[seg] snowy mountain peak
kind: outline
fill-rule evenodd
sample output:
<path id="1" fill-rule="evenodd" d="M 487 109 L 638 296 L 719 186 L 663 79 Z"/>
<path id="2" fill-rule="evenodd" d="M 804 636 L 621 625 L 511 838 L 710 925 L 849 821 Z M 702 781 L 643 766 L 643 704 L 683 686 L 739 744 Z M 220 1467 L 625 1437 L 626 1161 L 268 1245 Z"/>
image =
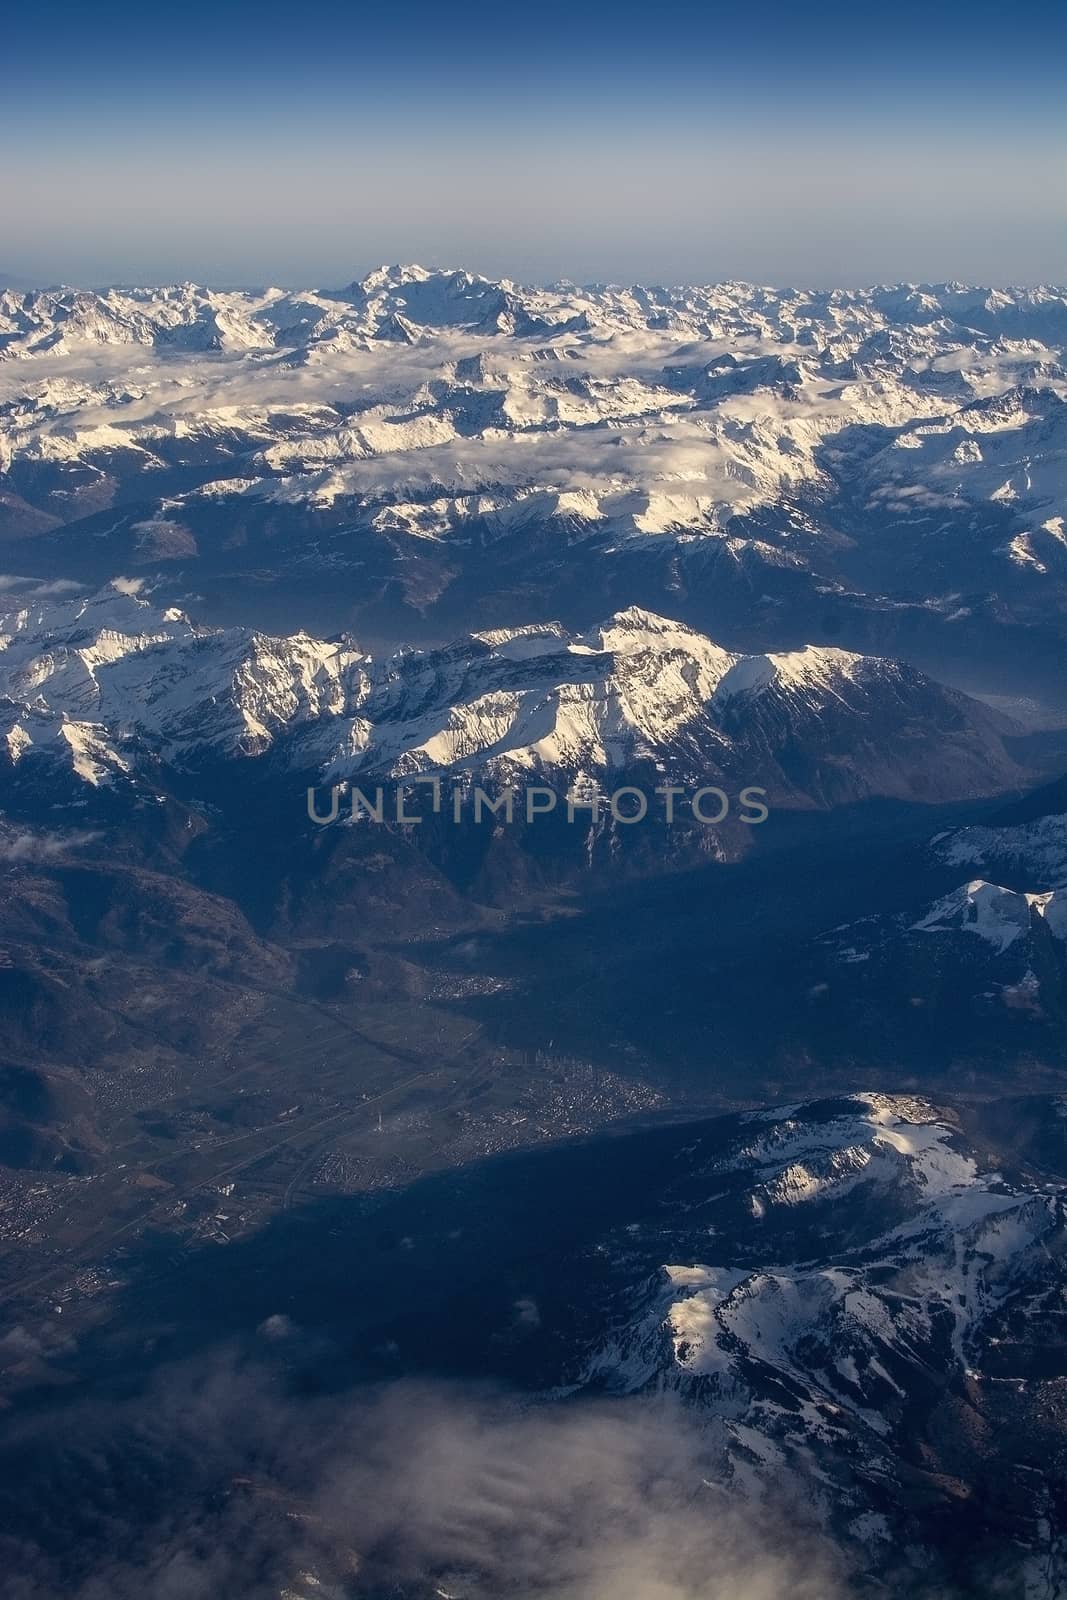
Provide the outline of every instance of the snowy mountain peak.
<path id="1" fill-rule="evenodd" d="M 965 932 L 979 936 L 1001 953 L 1031 933 L 1035 918 L 1041 918 L 1055 938 L 1067 938 L 1067 891 L 1057 890 L 1039 893 L 1015 891 L 981 879 L 975 879 L 941 899 L 913 926 L 913 930 L 930 933 Z"/>

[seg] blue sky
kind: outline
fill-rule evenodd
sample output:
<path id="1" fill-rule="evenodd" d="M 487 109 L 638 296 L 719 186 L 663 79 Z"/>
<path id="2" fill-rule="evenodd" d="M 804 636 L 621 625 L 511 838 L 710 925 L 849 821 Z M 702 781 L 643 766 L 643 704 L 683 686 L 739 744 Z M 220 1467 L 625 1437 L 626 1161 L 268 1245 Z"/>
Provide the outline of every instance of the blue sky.
<path id="1" fill-rule="evenodd" d="M 5 24 L 0 270 L 25 279 L 87 283 L 192 277 L 216 283 L 343 283 L 380 260 L 414 259 L 530 279 L 703 280 L 732 276 L 782 284 L 934 279 L 1029 282 L 1067 279 L 1067 115 L 1064 111 L 1067 6 L 1040 0 L 888 6 L 631 3 L 500 7 L 414 0 L 387 8 L 287 4 L 45 4 L 16 11 Z"/>

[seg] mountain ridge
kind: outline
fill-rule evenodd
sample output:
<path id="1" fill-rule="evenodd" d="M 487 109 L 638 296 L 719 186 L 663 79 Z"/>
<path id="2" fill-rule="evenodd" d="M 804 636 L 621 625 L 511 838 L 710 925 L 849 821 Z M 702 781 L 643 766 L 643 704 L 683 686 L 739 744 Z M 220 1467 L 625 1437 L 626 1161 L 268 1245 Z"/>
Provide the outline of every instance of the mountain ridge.
<path id="1" fill-rule="evenodd" d="M 161 610 L 123 584 L 89 597 L 35 604 L 0 616 L 0 694 L 4 700 L 3 744 L 11 770 L 47 751 L 70 758 L 74 772 L 92 786 L 134 768 L 138 750 L 177 764 L 209 755 L 222 760 L 276 753 L 284 771 L 316 771 L 326 784 L 371 774 L 399 779 L 423 774 L 554 775 L 570 781 L 645 764 L 675 781 L 769 780 L 777 798 L 808 803 L 871 793 L 960 797 L 1018 787 L 1024 777 L 1001 743 L 1011 721 L 895 662 L 827 647 L 747 656 L 729 652 L 687 626 L 632 605 L 588 632 L 573 635 L 556 623 L 470 634 L 442 651 L 403 650 L 383 660 L 361 651 L 353 639 L 277 638 L 247 628 L 200 628 L 175 607 Z M 810 774 L 788 750 L 812 750 Z M 932 739 L 938 742 L 939 766 L 931 768 Z M 842 764 L 852 748 L 852 778 Z"/>

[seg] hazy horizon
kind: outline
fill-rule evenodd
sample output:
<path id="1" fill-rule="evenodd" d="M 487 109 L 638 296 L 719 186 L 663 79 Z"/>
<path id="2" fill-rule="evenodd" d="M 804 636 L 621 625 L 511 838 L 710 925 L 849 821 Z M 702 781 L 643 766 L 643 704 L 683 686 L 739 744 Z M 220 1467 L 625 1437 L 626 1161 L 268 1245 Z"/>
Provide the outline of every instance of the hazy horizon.
<path id="1" fill-rule="evenodd" d="M 890 14 L 774 3 L 760 12 L 666 0 L 653 21 L 636 5 L 545 6 L 521 16 L 474 5 L 454 15 L 419 2 L 398 14 L 327 9 L 300 19 L 278 5 L 192 5 L 144 13 L 128 0 L 84 10 L 59 0 L 8 24 L 8 85 L 0 126 L 12 155 L 2 181 L 5 223 L 0 269 L 28 283 L 342 284 L 382 260 L 457 265 L 526 282 L 745 282 L 808 285 L 937 282 L 1034 284 L 1067 278 L 1067 135 L 1061 85 L 1067 14 L 1043 0 L 1021 0 L 1010 21 L 992 4 L 900 5 Z"/>
<path id="2" fill-rule="evenodd" d="M 8 274 L 0 267 L 0 291 L 41 292 L 68 290 L 87 292 L 150 290 L 186 285 L 212 293 L 258 294 L 278 290 L 288 294 L 303 290 L 326 294 L 340 294 L 375 271 L 391 267 L 418 268 L 441 273 L 463 272 L 492 281 L 511 281 L 520 287 L 546 290 L 568 285 L 589 290 L 635 287 L 689 288 L 740 285 L 781 293 L 792 290 L 815 294 L 834 291 L 859 292 L 902 287 L 934 290 L 945 287 L 997 291 L 1053 289 L 1061 292 L 1067 285 L 1067 266 L 1060 278 L 999 279 L 957 278 L 935 279 L 910 276 L 876 279 L 775 280 L 696 274 L 681 279 L 649 274 L 641 279 L 624 276 L 579 279 L 565 274 L 558 277 L 518 275 L 508 271 L 489 273 L 470 261 L 394 259 L 361 263 L 339 279 L 323 280 L 309 274 L 285 279 L 215 279 L 203 277 L 118 275 L 94 280 Z"/>

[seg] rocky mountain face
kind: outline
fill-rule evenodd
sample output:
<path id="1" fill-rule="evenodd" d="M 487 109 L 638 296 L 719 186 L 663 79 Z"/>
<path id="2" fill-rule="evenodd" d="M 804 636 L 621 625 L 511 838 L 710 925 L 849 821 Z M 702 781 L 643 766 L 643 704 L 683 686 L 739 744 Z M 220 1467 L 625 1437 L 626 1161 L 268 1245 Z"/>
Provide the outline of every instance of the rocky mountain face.
<path id="1" fill-rule="evenodd" d="M 868 1575 L 893 1580 L 893 1593 L 930 1592 L 939 1580 L 992 1593 L 1008 1540 L 1027 1550 L 1028 1594 L 1054 1595 L 1046 1576 L 1063 1554 L 1063 1508 L 1051 1483 L 1066 1467 L 1058 1398 L 1066 1356 L 1062 1328 L 1064 1219 L 1061 1190 L 1034 1174 L 1009 1176 L 993 1167 L 951 1115 L 923 1100 L 869 1094 L 754 1113 L 694 1130 L 652 1206 L 642 1203 L 602 1241 L 612 1266 L 596 1278 L 609 1331 L 579 1372 L 579 1385 L 626 1393 L 673 1390 L 714 1419 L 723 1479 L 759 1499 L 787 1482 L 796 1488 L 799 1513 L 832 1525 Z M 658 1248 L 662 1262 L 650 1277 L 633 1276 Z"/>
<path id="2" fill-rule="evenodd" d="M 477 633 L 438 651 L 407 650 L 384 658 L 363 653 L 351 638 L 271 637 L 242 628 L 208 629 L 119 587 L 82 600 L 37 603 L 0 617 L 0 685 L 5 763 L 14 778 L 52 763 L 92 788 L 121 780 L 144 785 L 159 764 L 182 769 L 268 758 L 272 771 L 305 772 L 327 785 L 357 778 L 469 777 L 515 782 L 536 777 L 565 788 L 580 779 L 604 787 L 612 775 L 645 768 L 651 778 L 692 785 L 759 786 L 776 804 L 821 806 L 876 795 L 936 800 L 994 793 L 1020 784 L 1026 775 L 1003 746 L 1011 721 L 902 664 L 825 647 L 749 656 L 729 651 L 684 625 L 634 607 L 579 635 L 557 624 Z"/>

